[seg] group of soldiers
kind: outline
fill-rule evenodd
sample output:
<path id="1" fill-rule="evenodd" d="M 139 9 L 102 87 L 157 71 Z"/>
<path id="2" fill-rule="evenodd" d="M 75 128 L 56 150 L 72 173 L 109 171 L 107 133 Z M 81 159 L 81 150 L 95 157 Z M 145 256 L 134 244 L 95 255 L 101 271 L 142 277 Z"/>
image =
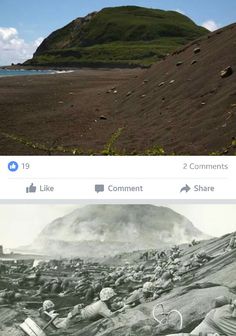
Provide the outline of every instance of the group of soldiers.
<path id="1" fill-rule="evenodd" d="M 173 288 L 182 284 L 186 274 L 194 272 L 210 261 L 213 257 L 209 255 L 203 250 L 190 254 L 183 253 L 179 246 L 174 246 L 170 249 L 161 251 L 153 250 L 140 254 L 140 259 L 135 262 L 136 263 L 127 261 L 116 267 L 94 263 L 85 262 L 81 260 L 66 260 L 43 262 L 35 264 L 30 268 L 24 268 L 23 275 L 19 281 L 13 285 L 12 289 L 7 289 L 0 291 L 0 305 L 6 303 L 12 303 L 21 299 L 26 287 L 35 292 L 32 297 L 40 299 L 44 302 L 39 310 L 41 318 L 52 319 L 56 328 L 68 328 L 72 324 L 82 321 L 92 321 L 104 317 L 109 318 L 127 309 L 131 309 L 142 303 L 153 301 L 160 297 L 164 293 L 171 291 Z M 57 312 L 57 306 L 54 300 L 57 297 L 69 297 L 74 296 L 78 299 L 78 303 L 64 316 Z M 236 248 L 236 235 L 233 235 L 224 251 L 228 251 Z M 49 276 L 49 274 L 60 273 L 60 276 Z"/>
<path id="2" fill-rule="evenodd" d="M 99 294 L 103 288 L 111 288 L 116 291 L 121 300 L 126 299 L 135 295 L 137 290 L 146 293 L 148 287 L 148 293 L 152 292 L 153 299 L 157 298 L 161 293 L 172 289 L 175 284 L 181 281 L 182 274 L 192 269 L 200 267 L 206 262 L 211 259 L 204 251 L 200 253 L 191 255 L 187 261 L 183 262 L 181 258 L 182 252 L 178 246 L 174 246 L 168 251 L 150 251 L 140 256 L 140 261 L 136 263 L 131 263 L 127 261 L 121 266 L 113 267 L 90 263 L 86 263 L 81 260 L 66 260 L 43 262 L 37 264 L 30 268 L 25 268 L 20 279 L 12 281 L 12 289 L 0 291 L 0 301 L 8 303 L 14 300 L 19 300 L 22 292 L 26 289 L 30 288 L 35 290 L 34 297 L 49 298 L 55 296 L 61 296 L 78 295 L 82 304 L 89 304 L 95 301 L 99 298 Z M 52 274 L 60 274 L 60 276 L 44 276 L 49 273 Z M 144 296 L 151 297 L 145 294 Z"/>
<path id="3" fill-rule="evenodd" d="M 65 296 L 74 293 L 79 293 L 78 298 L 80 298 L 78 305 L 72 308 L 66 317 L 62 318 L 58 315 L 55 319 L 56 310 L 55 303 L 51 300 L 45 300 L 41 310 L 44 314 L 54 317 L 57 328 L 67 328 L 73 323 L 86 320 L 93 321 L 104 316 L 108 318 L 118 313 L 127 309 L 131 309 L 137 305 L 155 300 L 160 297 L 163 293 L 171 291 L 174 287 L 180 285 L 184 273 L 200 267 L 212 258 L 204 251 L 191 255 L 187 262 L 182 262 L 182 252 L 178 246 L 175 246 L 168 251 L 149 252 L 148 255 L 140 256 L 141 261 L 133 265 L 127 261 L 124 266 L 110 267 L 95 275 L 93 279 L 89 279 L 82 270 L 85 265 L 81 266 L 81 275 L 79 279 L 75 278 L 66 279 L 62 280 L 58 279 L 54 279 L 42 284 L 38 292 L 39 295 L 45 294 L 50 287 L 48 294 L 57 292 L 61 296 Z"/>

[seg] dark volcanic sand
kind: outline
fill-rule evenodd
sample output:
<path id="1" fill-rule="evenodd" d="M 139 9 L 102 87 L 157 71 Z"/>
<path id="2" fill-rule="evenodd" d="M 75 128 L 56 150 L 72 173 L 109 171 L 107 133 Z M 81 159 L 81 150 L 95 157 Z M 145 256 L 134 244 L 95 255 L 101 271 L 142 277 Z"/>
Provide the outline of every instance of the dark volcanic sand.
<path id="1" fill-rule="evenodd" d="M 99 153 L 114 133 L 120 128 L 125 128 L 114 146 L 120 150 L 125 150 L 129 153 L 133 151 L 140 152 L 155 146 L 161 146 L 169 153 L 197 155 L 202 154 L 209 154 L 216 151 L 223 152 L 224 147 L 229 147 L 236 132 L 236 25 L 232 25 L 199 40 L 189 45 L 177 54 L 171 55 L 148 70 L 83 70 L 70 74 L 0 79 L 0 154 L 48 154 L 47 152 L 36 150 L 8 139 L 1 132 L 12 134 L 31 141 L 49 146 L 80 147 L 85 153 L 90 149 L 95 153 Z M 222 79 L 219 72 L 229 66 L 233 67 L 234 72 L 230 77 Z M 117 93 L 105 93 L 113 87 L 117 87 Z M 200 53 L 194 55 L 194 48 L 201 47 Z M 107 117 L 107 120 L 99 120 L 102 115 Z M 235 149 L 231 148 L 228 153 L 234 154 Z M 175 66 L 179 61 L 184 62 L 179 66 Z M 131 95 L 127 96 L 128 91 L 132 91 Z M 193 60 L 198 62 L 191 64 Z"/>
<path id="2" fill-rule="evenodd" d="M 106 91 L 113 87 L 124 83 L 140 74 L 143 70 L 121 70 L 117 69 L 111 70 L 89 70 L 87 69 L 65 74 L 0 78 L 0 154 L 5 155 L 16 154 L 20 155 L 43 154 L 48 154 L 47 152 L 33 149 L 6 137 L 1 133 L 6 133 L 12 135 L 28 140 L 33 143 L 45 144 L 48 148 L 52 146 L 79 147 L 85 150 L 93 149 L 93 151 L 100 150 L 118 127 L 113 114 L 113 99 L 107 99 L 104 105 L 104 93 L 110 98 Z M 108 116 L 108 120 L 100 120 L 100 116 Z"/>

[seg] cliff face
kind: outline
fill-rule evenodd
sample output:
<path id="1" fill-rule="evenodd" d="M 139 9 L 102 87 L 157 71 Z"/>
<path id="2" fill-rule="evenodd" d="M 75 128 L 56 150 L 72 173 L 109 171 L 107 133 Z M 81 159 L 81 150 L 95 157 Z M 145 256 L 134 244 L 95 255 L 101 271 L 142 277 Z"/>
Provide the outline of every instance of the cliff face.
<path id="1" fill-rule="evenodd" d="M 96 12 L 90 14 L 83 18 L 78 18 L 74 20 L 64 27 L 55 31 L 48 36 L 41 44 L 37 49 L 34 55 L 35 56 L 42 54 L 50 50 L 61 49 L 71 48 L 80 45 L 83 41 L 82 32 L 86 27 L 89 23 L 97 14 Z"/>
<path id="2" fill-rule="evenodd" d="M 191 20 L 187 17 L 177 12 L 145 8 L 133 6 L 126 6 L 122 7 L 106 8 L 98 12 L 92 13 L 83 18 L 78 18 L 73 21 L 64 27 L 54 32 L 43 41 L 36 51 L 32 60 L 25 63 L 28 64 L 47 64 L 51 63 L 60 64 L 67 64 L 79 62 L 86 64 L 89 61 L 93 63 L 99 62 L 104 63 L 120 62 L 125 64 L 146 62 L 151 63 L 175 48 L 199 37 L 207 33 L 206 29 L 198 26 Z"/>

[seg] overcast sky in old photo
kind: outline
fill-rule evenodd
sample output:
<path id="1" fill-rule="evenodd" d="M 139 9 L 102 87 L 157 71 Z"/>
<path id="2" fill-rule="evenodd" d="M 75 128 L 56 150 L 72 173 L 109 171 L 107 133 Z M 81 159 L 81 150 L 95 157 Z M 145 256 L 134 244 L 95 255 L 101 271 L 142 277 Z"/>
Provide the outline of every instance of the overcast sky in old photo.
<path id="1" fill-rule="evenodd" d="M 19 205 L 0 205 L 0 245 L 3 245 L 7 248 L 14 248 L 32 243 L 33 241 L 45 226 L 57 218 L 68 214 L 82 205 L 52 205 L 54 204 L 29 205 L 17 204 Z M 203 205 L 179 204 L 174 205 L 164 205 L 170 208 L 189 219 L 198 229 L 207 234 L 213 236 L 221 236 L 226 233 L 236 231 L 236 205 L 211 205 L 207 204 Z"/>

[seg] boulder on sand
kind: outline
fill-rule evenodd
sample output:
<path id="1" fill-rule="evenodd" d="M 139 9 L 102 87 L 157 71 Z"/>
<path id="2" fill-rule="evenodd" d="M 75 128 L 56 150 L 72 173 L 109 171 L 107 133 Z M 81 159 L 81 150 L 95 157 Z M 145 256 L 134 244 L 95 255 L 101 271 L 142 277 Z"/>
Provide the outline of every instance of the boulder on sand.
<path id="1" fill-rule="evenodd" d="M 228 66 L 228 67 L 223 70 L 222 70 L 220 74 L 222 78 L 226 78 L 232 75 L 233 74 L 233 70 L 231 66 Z"/>
<path id="2" fill-rule="evenodd" d="M 201 48 L 199 47 L 197 47 L 194 49 L 194 53 L 197 54 L 201 52 Z"/>

